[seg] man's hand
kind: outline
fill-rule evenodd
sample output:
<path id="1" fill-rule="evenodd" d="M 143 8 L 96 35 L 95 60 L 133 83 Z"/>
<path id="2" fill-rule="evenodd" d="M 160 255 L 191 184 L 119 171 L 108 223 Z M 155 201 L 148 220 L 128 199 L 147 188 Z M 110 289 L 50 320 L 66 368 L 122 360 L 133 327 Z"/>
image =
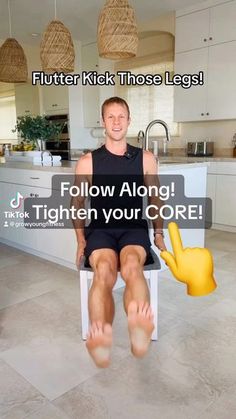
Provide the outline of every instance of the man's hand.
<path id="1" fill-rule="evenodd" d="M 172 273 L 178 280 L 187 284 L 187 291 L 189 295 L 196 296 L 201 296 L 206 295 L 214 290 L 217 286 L 213 276 L 213 261 L 212 256 L 209 250 L 205 248 L 183 248 L 181 237 L 177 224 L 171 221 L 168 226 L 169 233 L 174 254 L 164 250 L 160 255 L 169 267 Z"/>
<path id="2" fill-rule="evenodd" d="M 84 256 L 84 250 L 86 246 L 86 241 L 85 239 L 81 239 L 78 243 L 77 250 L 76 260 L 76 264 L 78 269 L 80 268 L 80 265 Z"/>

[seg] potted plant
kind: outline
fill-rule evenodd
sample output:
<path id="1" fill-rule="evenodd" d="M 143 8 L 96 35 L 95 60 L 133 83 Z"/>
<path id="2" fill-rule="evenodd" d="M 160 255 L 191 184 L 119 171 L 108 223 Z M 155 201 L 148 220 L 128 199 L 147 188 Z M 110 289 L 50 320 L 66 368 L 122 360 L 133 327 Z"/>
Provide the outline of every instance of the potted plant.
<path id="1" fill-rule="evenodd" d="M 45 141 L 49 139 L 53 140 L 57 140 L 59 135 L 62 131 L 64 123 L 53 123 L 52 121 L 48 121 L 45 116 L 32 116 L 26 115 L 28 116 L 21 116 L 17 118 L 17 122 L 13 131 L 13 133 L 17 131 L 21 138 L 28 144 L 32 145 L 33 149 L 37 149 L 41 150 L 45 149 Z"/>

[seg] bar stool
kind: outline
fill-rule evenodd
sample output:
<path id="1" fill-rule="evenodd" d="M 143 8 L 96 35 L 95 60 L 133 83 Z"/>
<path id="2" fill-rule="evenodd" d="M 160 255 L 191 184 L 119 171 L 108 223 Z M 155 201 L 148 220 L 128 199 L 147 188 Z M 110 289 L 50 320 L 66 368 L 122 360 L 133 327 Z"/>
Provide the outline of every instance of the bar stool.
<path id="1" fill-rule="evenodd" d="M 156 341 L 158 338 L 158 276 L 158 272 L 161 268 L 160 260 L 155 252 L 151 249 L 151 253 L 154 260 L 154 264 L 144 265 L 144 274 L 148 284 L 150 293 L 150 303 L 154 316 L 154 330 L 151 339 Z M 88 299 L 89 290 L 92 284 L 93 272 L 91 268 L 85 267 L 83 262 L 80 269 L 80 288 L 81 310 L 82 332 L 82 339 L 85 340 L 88 332 L 89 326 Z M 121 276 L 119 271 L 117 281 L 113 289 L 113 290 L 126 286 Z"/>

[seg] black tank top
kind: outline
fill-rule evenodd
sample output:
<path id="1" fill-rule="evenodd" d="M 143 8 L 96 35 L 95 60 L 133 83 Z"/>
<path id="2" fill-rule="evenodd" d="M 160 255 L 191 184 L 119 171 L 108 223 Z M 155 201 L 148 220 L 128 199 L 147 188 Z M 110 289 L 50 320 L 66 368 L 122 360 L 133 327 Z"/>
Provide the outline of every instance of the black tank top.
<path id="1" fill-rule="evenodd" d="M 142 149 L 127 144 L 127 152 L 123 155 L 116 155 L 107 150 L 105 145 L 93 151 L 92 156 L 93 171 L 92 184 L 100 187 L 106 185 L 115 186 L 114 193 L 110 196 L 103 196 L 102 198 L 100 193 L 98 197 L 91 197 L 91 207 L 96 209 L 98 216 L 98 220 L 90 222 L 90 226 L 102 228 L 107 227 L 111 228 L 116 227 L 147 227 L 146 221 L 142 219 L 143 203 L 143 198 L 137 194 L 135 192 L 139 186 L 144 184 L 143 163 L 143 153 Z M 125 212 L 125 209 L 128 218 L 132 215 L 131 209 L 137 209 L 136 215 L 131 219 L 123 218 L 118 220 L 112 216 L 108 225 L 104 221 L 104 209 L 109 212 L 109 209 L 115 210 L 118 208 Z M 126 183 L 126 191 L 120 196 L 121 189 Z"/>

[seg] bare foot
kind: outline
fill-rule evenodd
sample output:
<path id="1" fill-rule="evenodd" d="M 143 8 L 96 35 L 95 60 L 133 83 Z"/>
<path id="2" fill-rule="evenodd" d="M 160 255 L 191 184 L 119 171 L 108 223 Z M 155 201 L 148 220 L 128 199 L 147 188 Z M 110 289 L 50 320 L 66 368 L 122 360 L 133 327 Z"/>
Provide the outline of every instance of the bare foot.
<path id="1" fill-rule="evenodd" d="M 111 325 L 107 323 L 107 324 L 103 325 L 101 321 L 98 321 L 91 324 L 89 332 L 87 336 L 86 346 L 88 350 L 96 365 L 101 368 L 105 368 L 109 366 L 110 362 L 110 351 L 112 343 L 112 329 Z"/>
<path id="2" fill-rule="evenodd" d="M 146 353 L 148 349 L 150 342 L 151 336 L 154 329 L 153 316 L 151 308 L 149 303 L 139 302 L 131 301 L 128 307 L 128 325 L 131 343 L 131 349 L 134 356 L 139 357 L 143 357 Z"/>

